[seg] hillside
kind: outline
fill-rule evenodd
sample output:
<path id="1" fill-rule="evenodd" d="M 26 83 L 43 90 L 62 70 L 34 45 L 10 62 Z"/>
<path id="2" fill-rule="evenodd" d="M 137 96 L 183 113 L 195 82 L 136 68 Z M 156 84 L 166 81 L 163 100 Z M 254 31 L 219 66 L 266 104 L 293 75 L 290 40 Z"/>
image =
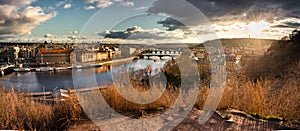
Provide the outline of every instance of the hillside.
<path id="1" fill-rule="evenodd" d="M 299 72 L 299 68 L 298 68 L 300 57 L 300 31 L 296 30 L 289 35 L 289 38 L 284 37 L 283 39 L 272 43 L 266 54 L 248 66 L 248 73 L 250 77 L 250 78 L 255 79 L 270 77 L 275 77 L 276 79 L 280 78 L 284 78 L 285 76 L 289 76 L 294 74 L 289 71 L 290 70 L 294 72 Z"/>

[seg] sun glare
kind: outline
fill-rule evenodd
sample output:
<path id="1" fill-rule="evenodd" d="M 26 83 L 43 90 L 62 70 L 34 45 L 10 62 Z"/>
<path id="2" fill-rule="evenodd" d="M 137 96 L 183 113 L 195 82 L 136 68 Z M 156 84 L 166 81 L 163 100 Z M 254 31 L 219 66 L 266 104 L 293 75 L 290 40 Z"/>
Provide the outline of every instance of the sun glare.
<path id="1" fill-rule="evenodd" d="M 257 34 L 261 33 L 265 30 L 269 29 L 270 27 L 267 22 L 263 21 L 258 21 L 260 22 L 251 22 L 249 25 L 249 30 L 251 34 Z"/>

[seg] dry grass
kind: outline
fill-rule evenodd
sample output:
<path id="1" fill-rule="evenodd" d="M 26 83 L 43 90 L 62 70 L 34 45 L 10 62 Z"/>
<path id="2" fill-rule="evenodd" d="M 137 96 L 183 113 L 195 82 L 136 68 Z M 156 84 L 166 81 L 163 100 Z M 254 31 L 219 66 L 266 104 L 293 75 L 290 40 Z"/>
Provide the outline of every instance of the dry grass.
<path id="1" fill-rule="evenodd" d="M 19 93 L 12 90 L 10 91 L 0 90 L 0 129 L 28 130 L 58 130 L 66 128 L 71 121 L 81 119 L 79 118 L 84 118 L 83 113 L 77 101 L 72 97 L 63 102 L 59 102 L 52 105 L 40 103 L 33 100 L 29 98 L 24 96 L 24 94 Z"/>
<path id="2" fill-rule="evenodd" d="M 175 104 L 173 104 L 177 98 L 178 92 L 179 90 L 176 91 L 172 90 L 167 90 L 163 91 L 162 95 L 156 99 L 152 96 L 156 96 L 156 95 L 161 93 L 161 90 L 157 89 L 154 89 L 153 94 L 147 95 L 146 95 L 142 97 L 129 90 L 123 90 L 122 93 L 128 95 L 132 98 L 129 99 L 150 99 L 154 101 L 147 104 L 142 104 L 136 103 L 126 99 L 126 97 L 122 96 L 118 90 L 114 86 L 110 86 L 106 89 L 103 89 L 99 91 L 85 92 L 77 94 L 78 98 L 80 101 L 82 106 L 91 119 L 95 118 L 104 113 L 110 112 L 113 113 L 111 109 L 109 109 L 112 108 L 114 112 L 115 111 L 124 115 L 132 117 L 140 117 L 148 113 L 157 113 L 162 110 L 166 109 Z M 144 89 L 139 89 L 139 92 L 143 93 L 147 93 L 148 89 L 142 88 Z M 111 107 L 109 108 L 105 106 L 103 105 L 107 104 Z M 158 87 L 154 87 L 152 88 L 156 88 Z"/>
<path id="3" fill-rule="evenodd" d="M 134 103 L 126 99 L 120 95 L 116 88 L 109 88 L 111 89 L 104 90 L 101 92 L 108 103 L 115 111 L 122 112 L 129 112 L 136 111 L 156 109 L 159 107 L 167 107 L 165 108 L 172 106 L 176 99 L 178 93 L 174 91 L 170 90 L 166 90 L 158 99 L 151 103 L 147 104 L 140 104 Z M 131 92 L 124 91 L 126 92 L 125 93 L 129 94 L 132 96 L 137 96 Z M 147 99 L 153 99 L 151 98 L 144 98 Z"/>
<path id="4" fill-rule="evenodd" d="M 239 110 L 244 111 L 250 113 L 255 113 L 259 114 L 263 116 L 274 116 L 283 118 L 289 120 L 296 121 L 300 122 L 300 99 L 299 95 L 300 89 L 300 81 L 295 79 L 285 83 L 282 87 L 275 83 L 282 82 L 279 80 L 269 80 L 267 79 L 263 80 L 259 80 L 255 83 L 249 79 L 245 77 L 245 78 L 230 77 L 227 82 L 223 96 L 219 104 L 218 109 L 226 109 L 230 108 Z M 200 92 L 201 95 L 198 97 L 197 106 L 198 108 L 202 108 L 207 97 L 209 92 L 209 88 L 203 87 Z"/>
<path id="5" fill-rule="evenodd" d="M 41 129 L 47 127 L 53 117 L 53 113 L 51 107 L 43 104 L 33 102 L 33 101 L 29 99 L 24 97 L 23 98 L 21 94 L 17 93 L 13 92 L 15 91 L 5 92 L 3 89 L 0 93 L 0 111 L 1 109 L 0 117 L 0 129 L 31 129 L 29 130 L 37 129 Z"/>

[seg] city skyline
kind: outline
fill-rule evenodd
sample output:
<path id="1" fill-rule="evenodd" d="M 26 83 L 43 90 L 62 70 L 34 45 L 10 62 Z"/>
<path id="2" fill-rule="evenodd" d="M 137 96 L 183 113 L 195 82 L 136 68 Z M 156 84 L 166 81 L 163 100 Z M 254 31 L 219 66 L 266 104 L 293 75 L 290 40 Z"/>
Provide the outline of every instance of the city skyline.
<path id="1" fill-rule="evenodd" d="M 64 42 L 86 41 L 88 42 L 105 41 L 117 43 L 154 43 L 156 42 L 197 43 L 218 38 L 248 38 L 279 39 L 288 34 L 293 30 L 298 28 L 300 24 L 299 14 L 299 10 L 296 5 L 297 0 L 283 1 L 256 1 L 248 2 L 232 0 L 226 2 L 219 0 L 188 0 L 188 2 L 179 0 L 173 0 L 171 3 L 166 0 L 81 0 L 65 0 L 61 1 L 55 0 L 44 1 L 40 0 L 4 0 L 0 2 L 1 17 L 0 20 L 0 40 L 3 42 L 41 42 L 45 41 Z M 187 26 L 190 32 L 187 33 L 181 26 Z M 195 14 L 195 9 L 198 9 L 199 14 Z M 199 19 L 196 17 L 204 17 Z M 206 22 L 201 21 L 202 19 Z"/>

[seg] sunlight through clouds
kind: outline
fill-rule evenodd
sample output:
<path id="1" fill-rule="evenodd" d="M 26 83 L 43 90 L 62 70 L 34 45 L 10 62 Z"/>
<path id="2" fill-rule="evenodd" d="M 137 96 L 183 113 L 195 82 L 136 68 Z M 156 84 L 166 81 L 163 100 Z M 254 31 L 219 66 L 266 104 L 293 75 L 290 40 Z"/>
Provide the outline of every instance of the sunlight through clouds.
<path id="1" fill-rule="evenodd" d="M 250 33 L 255 34 L 263 33 L 263 31 L 269 29 L 270 27 L 268 23 L 264 21 L 261 21 L 257 22 L 251 22 L 249 25 L 249 29 Z"/>

